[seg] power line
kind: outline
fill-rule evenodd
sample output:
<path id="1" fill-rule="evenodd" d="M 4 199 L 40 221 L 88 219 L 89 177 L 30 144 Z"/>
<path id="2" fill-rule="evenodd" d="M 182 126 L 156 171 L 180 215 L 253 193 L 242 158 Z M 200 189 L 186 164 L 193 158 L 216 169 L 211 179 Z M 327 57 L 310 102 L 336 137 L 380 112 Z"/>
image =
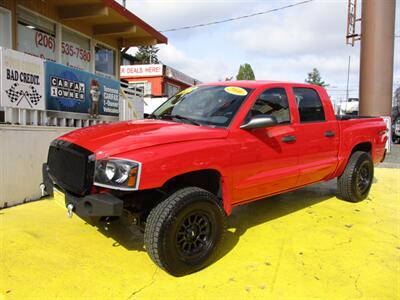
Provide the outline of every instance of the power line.
<path id="1" fill-rule="evenodd" d="M 324 88 L 330 91 L 328 92 L 341 92 L 339 93 L 347 91 L 346 89 L 338 89 L 340 90 L 333 89 L 329 89 L 328 87 Z M 357 89 L 349 89 L 349 91 L 353 91 Z"/>
<path id="2" fill-rule="evenodd" d="M 313 1 L 315 0 L 305 0 L 307 1 L 303 1 L 296 3 L 269 10 L 251 14 L 247 15 L 240 16 L 222 20 L 205 23 L 198 24 L 179 27 L 163 30 L 159 31 L 163 33 L 182 30 L 186 30 L 195 28 L 202 27 L 219 24 L 243 19 L 261 15 L 266 14 L 293 7 L 305 4 Z"/>

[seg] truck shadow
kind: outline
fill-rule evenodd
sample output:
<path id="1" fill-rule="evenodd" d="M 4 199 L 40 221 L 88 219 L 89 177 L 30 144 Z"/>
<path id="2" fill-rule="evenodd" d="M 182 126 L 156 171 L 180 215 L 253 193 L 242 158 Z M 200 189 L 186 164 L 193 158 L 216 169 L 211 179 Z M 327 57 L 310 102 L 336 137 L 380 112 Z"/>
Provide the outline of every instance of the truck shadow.
<path id="1" fill-rule="evenodd" d="M 122 247 L 128 250 L 133 251 L 146 251 L 144 247 L 144 233 L 138 226 L 132 225 L 127 224 L 124 220 L 119 219 L 113 220 L 108 223 L 102 220 L 86 219 L 84 220 L 91 225 L 97 227 L 98 231 L 107 237 L 113 240 L 112 247 Z"/>
<path id="2" fill-rule="evenodd" d="M 263 223 L 270 222 L 279 218 L 307 208 L 330 198 L 335 197 L 336 189 L 336 180 L 317 184 L 291 192 L 267 198 L 260 200 L 234 208 L 231 215 L 228 219 L 228 231 L 226 232 L 224 241 L 222 245 L 220 253 L 216 259 L 219 260 L 230 252 L 239 241 L 240 237 L 244 235 L 248 229 Z M 144 239 L 143 232 L 136 226 L 129 226 L 122 220 L 115 220 L 107 224 L 105 222 L 96 220 L 86 220 L 87 223 L 95 227 L 105 236 L 113 240 L 112 247 L 122 247 L 131 251 L 145 251 L 144 246 Z"/>
<path id="3" fill-rule="evenodd" d="M 229 253 L 239 241 L 240 237 L 244 235 L 248 229 L 264 223 L 271 222 L 276 219 L 311 207 L 314 205 L 327 200 L 336 196 L 336 180 L 330 180 L 332 181 L 312 185 L 298 190 L 270 197 L 253 202 L 234 208 L 231 215 L 228 219 L 228 228 L 222 248 L 219 255 L 216 260 L 220 259 Z M 335 201 L 342 201 L 338 199 L 332 199 Z M 312 213 L 311 209 L 306 212 Z"/>

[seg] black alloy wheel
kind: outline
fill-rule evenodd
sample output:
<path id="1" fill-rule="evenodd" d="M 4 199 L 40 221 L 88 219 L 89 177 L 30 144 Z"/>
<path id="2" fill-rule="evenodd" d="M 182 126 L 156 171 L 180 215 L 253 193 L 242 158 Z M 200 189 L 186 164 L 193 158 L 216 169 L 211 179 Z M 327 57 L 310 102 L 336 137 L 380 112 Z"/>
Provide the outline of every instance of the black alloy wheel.
<path id="1" fill-rule="evenodd" d="M 210 246 L 212 238 L 211 222 L 210 217 L 206 212 L 196 211 L 191 213 L 183 219 L 178 228 L 179 228 L 176 234 L 176 241 L 178 250 L 181 256 L 188 258 L 192 258 L 202 253 L 204 249 Z"/>
<path id="2" fill-rule="evenodd" d="M 367 197 L 371 187 L 373 179 L 374 173 L 374 166 L 370 154 L 366 152 L 360 151 L 355 151 L 351 156 L 344 171 L 340 177 L 338 177 L 338 188 L 337 190 L 338 198 L 348 201 L 353 202 L 357 202 L 363 200 Z"/>
<path id="3" fill-rule="evenodd" d="M 218 254 L 226 229 L 226 214 L 222 207 L 219 199 L 213 194 L 203 189 L 196 187 L 187 187 L 179 190 L 172 194 L 162 202 L 152 209 L 147 219 L 146 223 L 144 240 L 146 249 L 150 257 L 158 266 L 174 276 L 181 276 L 189 274 L 201 269 L 212 263 Z"/>
<path id="4" fill-rule="evenodd" d="M 364 161 L 359 167 L 357 174 L 357 183 L 358 193 L 361 195 L 365 194 L 365 193 L 369 188 L 370 187 L 372 178 L 371 177 L 371 166 L 368 161 Z"/>

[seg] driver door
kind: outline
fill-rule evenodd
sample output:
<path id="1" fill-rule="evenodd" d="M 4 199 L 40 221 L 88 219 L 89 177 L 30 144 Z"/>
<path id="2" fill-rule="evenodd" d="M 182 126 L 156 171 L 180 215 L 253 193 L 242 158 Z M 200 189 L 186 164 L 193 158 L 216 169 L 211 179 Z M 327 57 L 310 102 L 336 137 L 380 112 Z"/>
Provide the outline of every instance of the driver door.
<path id="1" fill-rule="evenodd" d="M 259 95 L 249 112 L 244 122 L 245 123 L 254 116 L 262 114 L 275 116 L 279 124 L 270 127 L 246 130 L 237 130 L 234 134 L 234 141 L 232 149 L 232 158 L 234 162 L 234 179 L 233 203 L 239 203 L 274 194 L 295 187 L 297 182 L 299 173 L 298 166 L 298 146 L 296 133 L 286 91 L 284 87 L 277 87 L 267 89 Z"/>

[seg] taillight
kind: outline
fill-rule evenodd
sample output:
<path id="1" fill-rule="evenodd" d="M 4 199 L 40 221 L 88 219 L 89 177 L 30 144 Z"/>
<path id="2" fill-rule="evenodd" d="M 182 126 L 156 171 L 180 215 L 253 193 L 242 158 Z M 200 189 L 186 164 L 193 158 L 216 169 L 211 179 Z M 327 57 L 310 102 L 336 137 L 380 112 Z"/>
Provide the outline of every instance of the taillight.
<path id="1" fill-rule="evenodd" d="M 388 129 L 385 129 L 380 131 L 379 130 L 378 135 L 385 135 L 388 131 Z"/>

